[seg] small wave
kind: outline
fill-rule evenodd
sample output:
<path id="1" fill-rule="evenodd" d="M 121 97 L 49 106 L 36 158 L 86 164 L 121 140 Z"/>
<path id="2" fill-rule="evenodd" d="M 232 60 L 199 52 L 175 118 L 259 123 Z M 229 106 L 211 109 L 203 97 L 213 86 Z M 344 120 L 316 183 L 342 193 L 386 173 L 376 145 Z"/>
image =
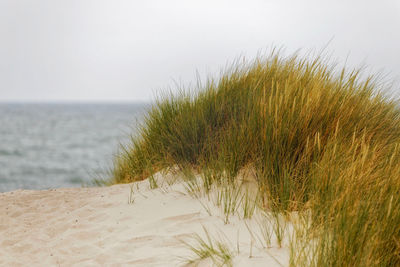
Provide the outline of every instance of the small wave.
<path id="1" fill-rule="evenodd" d="M 11 151 L 9 150 L 0 149 L 0 155 L 5 156 L 21 156 L 23 155 L 21 151 L 15 149 Z"/>

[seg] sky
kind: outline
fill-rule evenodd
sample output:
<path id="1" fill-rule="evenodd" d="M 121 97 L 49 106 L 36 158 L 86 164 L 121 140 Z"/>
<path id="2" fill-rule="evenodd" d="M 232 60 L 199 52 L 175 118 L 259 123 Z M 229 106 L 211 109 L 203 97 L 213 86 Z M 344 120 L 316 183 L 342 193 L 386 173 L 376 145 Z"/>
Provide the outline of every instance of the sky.
<path id="1" fill-rule="evenodd" d="M 229 63 L 241 56 L 250 59 L 274 46 L 283 47 L 288 54 L 300 49 L 304 52 L 325 50 L 332 58 L 341 64 L 345 62 L 350 67 L 368 66 L 367 71 L 385 73 L 388 80 L 400 81 L 400 0 L 291 0 L 198 0 L 142 0 L 0 0 L 0 101 L 24 102 L 73 101 L 148 101 L 167 90 L 177 91 L 178 86 L 189 86 L 195 82 L 197 73 L 200 77 L 215 76 Z M 400 86 L 395 83 L 395 90 L 400 93 Z"/>

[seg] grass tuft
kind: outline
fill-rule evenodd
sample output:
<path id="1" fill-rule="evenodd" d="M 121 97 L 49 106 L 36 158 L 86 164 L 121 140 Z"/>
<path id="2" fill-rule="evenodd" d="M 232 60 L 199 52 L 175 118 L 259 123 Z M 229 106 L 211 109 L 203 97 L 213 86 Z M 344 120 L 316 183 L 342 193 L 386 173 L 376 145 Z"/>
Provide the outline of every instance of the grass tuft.
<path id="1" fill-rule="evenodd" d="M 194 253 L 194 257 L 188 258 L 187 261 L 188 264 L 194 264 L 198 263 L 203 260 L 210 258 L 215 266 L 232 266 L 233 253 L 230 249 L 227 243 L 222 241 L 213 239 L 210 234 L 204 226 L 203 228 L 206 238 L 202 238 L 200 235 L 196 234 L 194 235 L 193 240 L 195 244 L 190 243 L 185 241 L 181 241 Z"/>

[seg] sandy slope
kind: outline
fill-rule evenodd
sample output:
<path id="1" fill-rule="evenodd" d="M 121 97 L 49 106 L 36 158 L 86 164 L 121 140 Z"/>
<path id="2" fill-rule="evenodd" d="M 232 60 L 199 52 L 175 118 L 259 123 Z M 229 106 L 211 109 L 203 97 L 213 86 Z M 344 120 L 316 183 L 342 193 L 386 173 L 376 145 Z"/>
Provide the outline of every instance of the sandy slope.
<path id="1" fill-rule="evenodd" d="M 40 191 L 19 190 L 0 194 L 0 266 L 119 266 L 123 265 L 146 266 L 175 266 L 184 265 L 187 258 L 193 256 L 191 251 L 180 240 L 191 242 L 193 232 L 204 236 L 203 226 L 210 231 L 212 236 L 225 240 L 231 247 L 235 255 L 233 262 L 234 266 L 288 266 L 288 248 L 278 248 L 275 242 L 270 249 L 262 248 L 261 243 L 252 238 L 243 220 L 232 218 L 230 224 L 224 225 L 220 209 L 204 198 L 202 203 L 210 207 L 211 217 L 196 198 L 194 199 L 187 194 L 182 184 L 177 183 L 171 186 L 164 184 L 161 188 L 150 190 L 148 180 L 134 184 L 134 203 L 128 203 L 132 185 L 118 185 L 100 188 L 87 188 L 59 189 Z M 253 220 L 246 222 L 255 232 L 257 227 Z M 200 266 L 211 266 L 211 260 L 200 262 Z"/>

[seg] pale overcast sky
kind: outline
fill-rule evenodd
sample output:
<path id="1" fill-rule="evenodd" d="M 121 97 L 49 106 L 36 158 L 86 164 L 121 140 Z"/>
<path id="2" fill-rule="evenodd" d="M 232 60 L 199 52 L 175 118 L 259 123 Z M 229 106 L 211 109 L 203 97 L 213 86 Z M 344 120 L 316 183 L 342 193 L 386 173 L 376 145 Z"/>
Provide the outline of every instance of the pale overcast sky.
<path id="1" fill-rule="evenodd" d="M 241 55 L 251 58 L 259 51 L 273 45 L 286 47 L 288 52 L 298 49 L 320 49 L 332 39 L 327 50 L 342 63 L 348 58 L 348 64 L 355 65 L 366 62 L 374 71 L 383 70 L 393 78 L 400 78 L 400 0 L 330 0 L 242 0 L 203 0 L 199 1 L 181 0 L 107 0 L 0 0 L 0 101 L 113 101 L 150 100 L 160 91 L 169 87 L 174 88 L 174 80 L 185 84 L 195 79 L 196 69 L 201 75 L 218 73 L 220 68 Z"/>

